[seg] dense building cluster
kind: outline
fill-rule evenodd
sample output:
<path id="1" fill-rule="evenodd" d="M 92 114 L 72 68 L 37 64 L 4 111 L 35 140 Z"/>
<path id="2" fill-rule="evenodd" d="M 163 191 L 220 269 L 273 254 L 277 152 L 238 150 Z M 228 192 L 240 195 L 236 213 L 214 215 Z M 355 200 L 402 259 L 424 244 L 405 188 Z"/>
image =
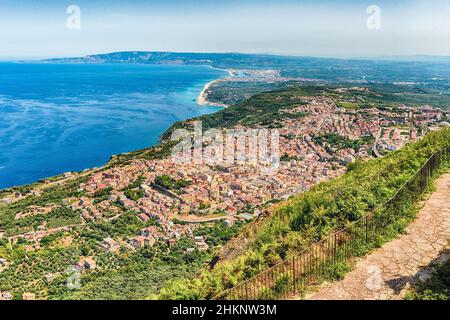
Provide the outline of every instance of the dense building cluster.
<path id="1" fill-rule="evenodd" d="M 105 239 L 98 244 L 104 251 L 115 252 L 121 245 L 133 249 L 154 245 L 158 240 L 172 244 L 183 235 L 194 239 L 193 230 L 203 222 L 222 220 L 231 225 L 238 220 L 250 220 L 258 216 L 264 209 L 264 205 L 272 201 L 286 199 L 290 196 L 306 190 L 318 182 L 333 178 L 345 172 L 347 164 L 357 159 L 380 156 L 386 152 L 395 150 L 416 139 L 435 126 L 449 124 L 442 120 L 448 117 L 440 110 L 427 107 L 417 108 L 402 106 L 392 111 L 374 107 L 352 108 L 325 96 L 299 97 L 305 103 L 279 112 L 292 115 L 278 123 L 280 166 L 269 174 L 251 163 L 227 164 L 187 163 L 183 164 L 175 163 L 170 157 L 156 160 L 135 159 L 123 166 L 116 166 L 95 171 L 85 183 L 80 184 L 78 190 L 83 196 L 63 199 L 64 206 L 80 213 L 81 221 L 103 220 L 108 221 L 116 219 L 126 212 L 132 212 L 144 225 L 153 220 L 154 225 L 141 228 L 140 233 L 128 239 Z M 15 242 L 21 237 L 38 245 L 41 238 L 61 230 L 47 228 L 44 222 L 36 231 L 10 237 L 10 241 Z M 31 206 L 16 215 L 16 220 L 32 215 L 45 215 L 55 209 L 55 205 L 49 204 L 43 208 Z M 201 239 L 195 239 L 198 250 L 205 250 L 207 244 Z M 161 185 L 158 181 L 161 176 L 173 182 L 174 186 Z M 178 181 L 185 182 L 177 186 Z"/>

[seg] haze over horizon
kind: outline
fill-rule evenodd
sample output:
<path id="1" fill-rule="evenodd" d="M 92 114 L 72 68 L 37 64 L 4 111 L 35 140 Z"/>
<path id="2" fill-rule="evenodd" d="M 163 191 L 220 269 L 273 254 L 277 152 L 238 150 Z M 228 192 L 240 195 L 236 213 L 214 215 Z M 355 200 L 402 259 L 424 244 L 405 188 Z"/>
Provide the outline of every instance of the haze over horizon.
<path id="1" fill-rule="evenodd" d="M 422 0 L 409 0 L 393 3 L 387 0 L 373 1 L 334 1 L 326 0 L 312 1 L 274 0 L 184 1 L 179 0 L 91 1 L 84 0 L 64 1 L 0 0 L 0 60 L 31 59 L 82 56 L 93 54 L 121 51 L 219 52 L 255 53 L 327 57 L 369 57 L 422 56 L 450 56 L 450 1 L 444 0 L 429 2 Z M 66 11 L 71 4 L 80 8 L 80 29 L 67 28 L 67 19 L 72 15 Z M 374 4 L 380 9 L 379 29 L 367 28 L 367 22 L 373 14 L 366 10 Z"/>

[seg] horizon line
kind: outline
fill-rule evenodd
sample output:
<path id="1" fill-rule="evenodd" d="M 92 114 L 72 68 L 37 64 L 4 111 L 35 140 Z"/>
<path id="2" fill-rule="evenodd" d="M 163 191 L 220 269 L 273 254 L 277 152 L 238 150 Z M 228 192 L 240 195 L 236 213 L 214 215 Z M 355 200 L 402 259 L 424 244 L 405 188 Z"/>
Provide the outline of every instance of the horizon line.
<path id="1" fill-rule="evenodd" d="M 92 56 L 105 55 L 117 53 L 130 53 L 134 52 L 143 53 L 166 53 L 189 54 L 237 54 L 244 55 L 275 56 L 302 58 L 335 59 L 347 60 L 358 59 L 369 60 L 392 59 L 424 58 L 450 58 L 450 55 L 417 54 L 411 55 L 388 55 L 366 56 L 357 56 L 341 55 L 343 56 L 304 54 L 293 54 L 270 52 L 258 52 L 250 53 L 252 52 L 232 51 L 180 51 L 158 50 L 119 50 L 117 51 L 110 51 L 75 55 L 42 57 L 26 58 L 11 57 L 9 58 L 0 58 L 0 62 L 12 62 L 16 61 L 35 62 L 48 60 L 69 59 L 78 59 Z"/>

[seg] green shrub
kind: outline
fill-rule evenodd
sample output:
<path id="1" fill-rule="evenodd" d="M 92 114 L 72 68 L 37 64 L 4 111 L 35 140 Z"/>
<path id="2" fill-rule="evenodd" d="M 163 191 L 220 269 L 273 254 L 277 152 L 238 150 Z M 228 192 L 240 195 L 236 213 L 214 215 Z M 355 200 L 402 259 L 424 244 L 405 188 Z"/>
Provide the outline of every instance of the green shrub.
<path id="1" fill-rule="evenodd" d="M 195 284 L 190 284 L 189 291 L 195 296 L 210 298 L 235 285 L 236 279 L 240 282 L 253 276 L 277 262 L 289 256 L 293 256 L 306 247 L 308 243 L 321 239 L 334 230 L 338 230 L 359 219 L 392 197 L 403 184 L 413 176 L 434 152 L 450 147 L 450 129 L 443 129 L 437 132 L 432 132 L 422 139 L 384 157 L 361 163 L 344 175 L 331 181 L 317 185 L 307 192 L 294 197 L 276 207 L 271 215 L 253 231 L 248 241 L 247 250 L 236 258 L 218 265 L 212 270 L 205 270 Z M 418 198 L 418 191 L 412 189 L 410 194 L 403 195 L 405 201 L 400 202 L 397 216 L 386 229 L 385 238 L 375 239 L 372 245 L 379 244 L 403 230 L 412 213 L 412 206 Z M 177 289 L 166 288 L 165 292 L 170 294 L 164 297 L 177 297 L 176 291 L 183 286 L 178 282 Z M 369 250 L 371 246 L 359 245 L 353 254 L 363 254 Z M 338 277 L 346 270 L 343 265 L 331 272 L 331 276 Z M 232 281 L 229 273 L 233 274 Z"/>

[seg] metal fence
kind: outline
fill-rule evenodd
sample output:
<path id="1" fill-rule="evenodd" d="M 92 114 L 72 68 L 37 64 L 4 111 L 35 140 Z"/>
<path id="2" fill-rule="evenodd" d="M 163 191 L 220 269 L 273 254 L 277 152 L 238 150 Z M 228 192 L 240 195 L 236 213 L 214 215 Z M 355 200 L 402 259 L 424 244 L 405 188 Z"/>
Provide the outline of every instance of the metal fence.
<path id="1" fill-rule="evenodd" d="M 349 226 L 330 235 L 318 242 L 313 244 L 297 255 L 285 260 L 228 290 L 221 293 L 216 299 L 239 300 L 280 299 L 297 292 L 301 292 L 308 286 L 320 283 L 321 279 L 329 274 L 331 269 L 341 263 L 347 262 L 349 258 L 365 253 L 371 248 L 381 244 L 384 238 L 389 232 L 389 226 L 406 212 L 417 199 L 423 194 L 431 178 L 436 171 L 444 162 L 449 161 L 450 147 L 433 154 L 419 170 L 386 202 L 357 221 L 352 222 Z"/>

